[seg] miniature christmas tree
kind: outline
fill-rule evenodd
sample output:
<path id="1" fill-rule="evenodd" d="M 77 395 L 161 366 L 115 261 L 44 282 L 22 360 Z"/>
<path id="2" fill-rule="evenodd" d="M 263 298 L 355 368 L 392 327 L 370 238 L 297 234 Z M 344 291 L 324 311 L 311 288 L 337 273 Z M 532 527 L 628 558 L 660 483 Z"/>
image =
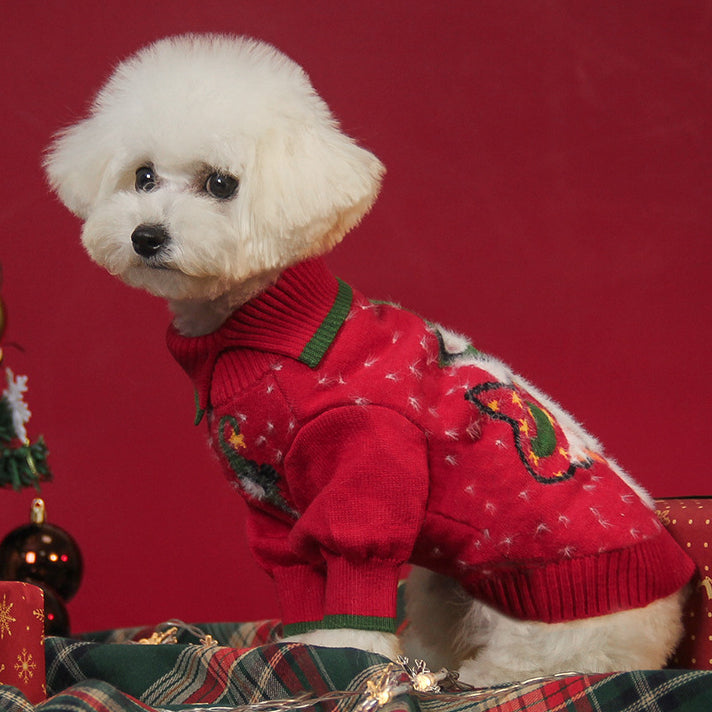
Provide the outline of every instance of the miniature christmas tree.
<path id="1" fill-rule="evenodd" d="M 47 448 L 41 436 L 33 443 L 29 440 L 25 426 L 32 415 L 24 399 L 27 388 L 27 376 L 15 376 L 9 368 L 4 368 L 6 385 L 0 397 L 0 487 L 11 487 L 16 490 L 32 485 L 39 491 L 39 482 L 52 479 L 47 463 Z M 5 328 L 5 312 L 3 303 L 0 298 L 0 342 Z M 3 352 L 0 347 L 0 365 L 3 360 Z"/>
<path id="2" fill-rule="evenodd" d="M 16 490 L 28 486 L 33 486 L 39 490 L 39 481 L 52 479 L 47 463 L 47 448 L 41 435 L 33 444 L 28 438 L 25 426 L 31 415 L 23 396 L 27 389 L 27 376 L 14 376 L 10 368 L 5 368 L 7 384 L 0 400 L 0 487 L 11 487 Z"/>

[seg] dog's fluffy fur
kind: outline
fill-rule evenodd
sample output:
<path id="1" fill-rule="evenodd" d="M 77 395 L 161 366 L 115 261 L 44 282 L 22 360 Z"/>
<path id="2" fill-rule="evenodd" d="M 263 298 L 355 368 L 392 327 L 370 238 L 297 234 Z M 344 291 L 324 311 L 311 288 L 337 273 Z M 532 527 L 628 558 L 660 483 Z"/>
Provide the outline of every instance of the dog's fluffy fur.
<path id="1" fill-rule="evenodd" d="M 324 102 L 317 96 L 302 69 L 270 46 L 250 40 L 221 36 L 186 36 L 159 41 L 121 64 L 95 99 L 88 117 L 58 135 L 45 158 L 50 183 L 61 199 L 84 223 L 82 239 L 90 257 L 126 282 L 169 300 L 180 332 L 192 336 L 214 331 L 234 309 L 271 284 L 286 267 L 331 249 L 367 212 L 379 191 L 383 168 L 377 158 L 344 135 Z M 461 670 L 465 679 L 481 685 L 563 670 L 601 671 L 662 666 L 681 635 L 679 594 L 644 608 L 571 623 L 555 624 L 515 621 L 472 599 L 456 583 L 427 571 L 415 570 L 409 584 L 409 614 L 413 622 L 406 643 L 410 655 Z M 397 647 L 391 635 L 361 631 L 313 631 L 300 639 L 322 645 L 354 645 L 394 656 Z M 132 233 L 139 225 L 160 225 L 169 239 L 156 255 L 139 254 L 132 243 Z M 240 179 L 235 196 L 221 201 L 205 191 L 207 177 L 215 173 Z M 145 165 L 156 176 L 154 190 L 135 190 L 136 170 Z"/>

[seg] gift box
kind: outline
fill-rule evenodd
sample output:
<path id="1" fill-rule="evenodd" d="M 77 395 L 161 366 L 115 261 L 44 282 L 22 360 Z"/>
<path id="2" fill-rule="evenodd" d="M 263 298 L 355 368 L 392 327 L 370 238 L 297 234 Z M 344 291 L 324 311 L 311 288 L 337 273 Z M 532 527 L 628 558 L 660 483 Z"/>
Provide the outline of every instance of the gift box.
<path id="1" fill-rule="evenodd" d="M 661 522 L 697 565 L 697 572 L 690 585 L 690 593 L 684 611 L 685 635 L 671 662 L 671 667 L 704 670 L 712 670 L 712 551 L 710 547 L 712 540 L 712 499 L 660 499 L 656 503 L 657 514 Z"/>
<path id="2" fill-rule="evenodd" d="M 46 695 L 45 681 L 44 616 L 44 597 L 41 589 L 28 583 L 11 581 L 0 581 L 0 684 L 17 687 L 30 702 L 37 703 L 45 699 Z"/>

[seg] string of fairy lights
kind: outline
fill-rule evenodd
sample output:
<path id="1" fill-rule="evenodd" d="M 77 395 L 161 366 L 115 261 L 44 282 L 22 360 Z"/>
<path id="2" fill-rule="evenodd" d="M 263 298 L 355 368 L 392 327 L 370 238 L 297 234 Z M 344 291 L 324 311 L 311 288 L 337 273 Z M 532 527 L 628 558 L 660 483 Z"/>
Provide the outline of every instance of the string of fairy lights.
<path id="1" fill-rule="evenodd" d="M 443 703 L 452 702 L 485 702 L 494 703 L 517 692 L 545 681 L 583 674 L 579 672 L 565 672 L 545 677 L 538 677 L 496 688 L 475 688 L 459 681 L 457 673 L 444 668 L 437 672 L 430 672 L 424 661 L 418 660 L 411 664 L 408 658 L 399 657 L 396 662 L 384 663 L 355 690 L 336 690 L 320 695 L 306 691 L 292 698 L 266 700 L 234 706 L 205 706 L 181 708 L 186 712 L 292 712 L 309 709 L 328 702 L 344 703 L 351 700 L 354 704 L 353 712 L 377 712 L 403 695 L 413 695 L 420 700 L 436 700 Z M 167 644 L 178 643 L 177 632 L 182 629 L 197 637 L 203 647 L 212 647 L 218 645 L 217 641 L 196 627 L 177 620 L 171 620 L 157 628 L 153 635 L 137 642 L 144 644 Z"/>

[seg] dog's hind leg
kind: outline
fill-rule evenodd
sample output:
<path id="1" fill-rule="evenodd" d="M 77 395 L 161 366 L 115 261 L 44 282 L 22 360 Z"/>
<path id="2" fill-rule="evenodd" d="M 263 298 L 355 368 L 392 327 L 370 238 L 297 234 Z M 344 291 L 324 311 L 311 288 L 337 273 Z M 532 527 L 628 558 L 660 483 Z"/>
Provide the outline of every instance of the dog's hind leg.
<path id="1" fill-rule="evenodd" d="M 408 623 L 401 643 L 405 654 L 412 660 L 421 659 L 426 661 L 432 671 L 444 667 L 453 670 L 458 668 L 462 660 L 472 657 L 477 647 L 487 642 L 487 624 L 481 628 L 479 639 L 462 640 L 462 633 L 465 628 L 465 620 L 472 615 L 473 599 L 459 584 L 452 579 L 418 567 L 413 567 L 406 584 L 406 616 Z"/>
<path id="2" fill-rule="evenodd" d="M 463 681 L 479 687 L 566 672 L 598 673 L 637 669 L 654 669 L 662 667 L 674 650 L 682 634 L 681 612 L 685 594 L 681 591 L 644 607 L 588 619 L 551 624 L 513 619 L 472 598 L 457 584 L 442 576 L 417 570 L 408 598 L 407 612 L 411 623 L 403 645 L 409 656 L 424 658 L 434 670 L 441 666 L 458 670 Z"/>
<path id="3" fill-rule="evenodd" d="M 462 662 L 459 671 L 462 680 L 478 686 L 517 681 L 564 672 L 601 673 L 639 669 L 657 669 L 663 667 L 682 636 L 681 612 L 685 596 L 681 591 L 659 600 L 645 607 L 572 622 L 550 624 L 512 619 L 476 601 L 463 622 L 463 635 L 473 634 L 477 637 L 484 618 L 489 634 L 487 644 L 478 649 L 472 659 Z"/>

